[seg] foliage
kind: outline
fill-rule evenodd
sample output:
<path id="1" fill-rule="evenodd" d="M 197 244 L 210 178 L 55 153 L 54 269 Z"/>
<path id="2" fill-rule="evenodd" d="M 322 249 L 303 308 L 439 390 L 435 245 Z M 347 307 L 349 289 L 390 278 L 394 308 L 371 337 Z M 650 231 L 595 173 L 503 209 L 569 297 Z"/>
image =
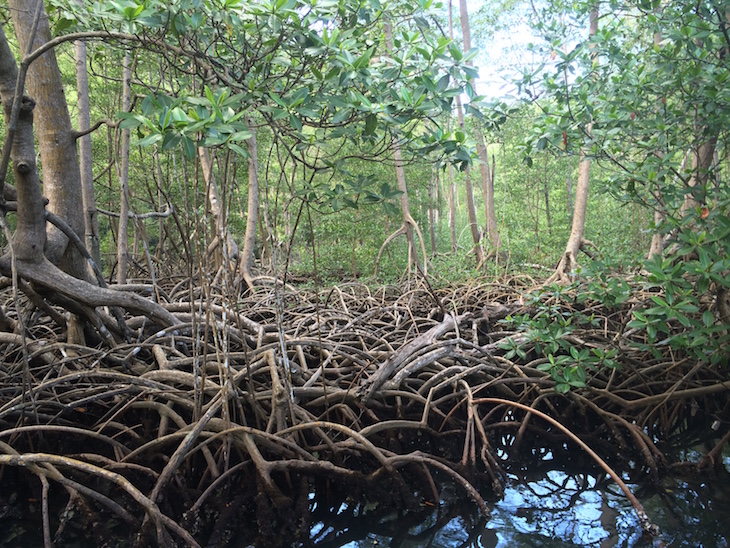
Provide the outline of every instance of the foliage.
<path id="1" fill-rule="evenodd" d="M 281 136 L 290 140 L 291 155 L 302 163 L 335 169 L 342 159 L 334 157 L 326 142 L 338 138 L 356 143 L 367 156 L 383 154 L 383 139 L 399 139 L 409 146 L 424 136 L 416 131 L 419 119 L 434 120 L 439 113 L 450 110 L 453 98 L 462 92 L 475 71 L 467 65 L 476 52 L 462 53 L 453 43 L 431 31 L 427 17 L 431 1 L 367 1 L 311 2 L 288 0 L 273 2 L 133 1 L 120 2 L 97 2 L 87 8 L 76 7 L 75 2 L 61 3 L 64 13 L 73 13 L 78 23 L 63 30 L 77 30 L 73 27 L 111 28 L 140 35 L 141 44 L 151 50 L 163 49 L 183 71 L 196 74 L 199 80 L 216 82 L 176 91 L 174 98 L 149 97 L 142 113 L 125 117 L 127 126 L 144 128 L 143 145 L 162 141 L 163 150 L 174 147 L 180 139 L 190 159 L 196 144 L 225 147 L 246 156 L 239 143 L 246 138 L 245 117 L 258 113 Z M 427 149 L 442 146 L 459 161 L 469 161 L 471 156 L 458 136 L 435 127 L 426 136 Z M 387 48 L 382 36 L 384 23 L 394 27 L 392 49 Z"/>
<path id="2" fill-rule="evenodd" d="M 260 153 L 279 145 L 291 158 L 274 157 L 260 174 L 274 232 L 286 242 L 301 199 L 310 202 L 322 271 L 366 275 L 387 231 L 399 199 L 390 165 L 365 161 L 384 153 L 393 138 L 406 145 L 406 162 L 437 159 L 437 154 L 448 154 L 460 167 L 471 158 L 471 143 L 462 132 L 446 130 L 453 99 L 474 75 L 466 65 L 477 52 L 462 52 L 436 34 L 430 2 L 364 3 L 355 16 L 355 2 L 321 2 L 307 10 L 295 2 L 96 2 L 81 8 L 75 2 L 54 1 L 57 33 L 100 28 L 137 33 L 141 44 L 157 53 L 152 39 L 164 36 L 166 50 L 163 56 L 139 56 L 140 74 L 152 75 L 162 66 L 161 82 L 147 81 L 153 89 L 131 114 L 122 114 L 124 126 L 137 130 L 137 144 L 155 144 L 135 158 L 132 174 L 134 209 L 141 212 L 157 206 L 149 195 L 149 150 L 158 149 L 165 179 L 174 180 L 185 161 L 180 150 L 191 158 L 196 144 L 221 148 L 244 157 L 251 113 L 258 136 L 268 135 Z M 672 6 L 660 14 L 631 20 L 638 7 L 618 4 L 613 15 L 603 18 L 596 41 L 576 40 L 575 28 L 585 29 L 586 4 L 554 17 L 558 4 L 537 6 L 541 30 L 550 36 L 543 48 L 547 64 L 527 74 L 521 89 L 531 89 L 540 100 L 526 107 L 498 99 L 486 109 L 471 88 L 474 106 L 480 106 L 497 163 L 496 200 L 500 228 L 514 268 L 554 263 L 568 234 L 571 215 L 565 181 L 576 176 L 575 154 L 586 136 L 582 129 L 589 120 L 594 123 L 593 152 L 601 164 L 594 171 L 606 193 L 591 193 L 586 237 L 597 244 L 601 256 L 629 266 L 643 254 L 648 244 L 647 220 L 658 203 L 675 212 L 660 229 L 668 233 L 677 223 L 691 168 L 675 176 L 686 148 L 667 146 L 661 162 L 649 152 L 661 139 L 672 144 L 691 134 L 685 89 L 688 76 L 674 74 L 671 61 L 690 42 L 719 47 L 721 34 L 716 26 L 695 27 L 692 11 Z M 190 171 L 184 184 L 167 184 L 166 191 L 183 214 L 202 210 L 200 191 L 190 192 Z M 97 117 L 115 117 L 113 83 L 92 77 L 92 99 Z M 711 60 L 697 55 L 690 88 L 704 78 L 722 102 L 722 66 L 705 67 Z M 440 257 L 435 264 L 445 272 L 467 276 L 473 267 L 468 256 Z M 238 162 L 230 176 L 230 198 L 235 205 L 245 188 L 245 162 Z M 416 220 L 424 227 L 429 206 L 423 192 L 410 193 Z M 96 170 L 106 169 L 109 140 L 94 138 Z M 677 21 L 680 28 L 659 47 L 652 47 L 654 27 L 675 28 L 666 21 Z M 450 248 L 444 210 L 436 226 L 437 253 Z M 383 14 L 391 18 L 394 34 L 392 61 L 383 47 Z M 414 164 L 406 177 L 412 190 L 424 189 L 427 179 Z M 115 50 L 90 46 L 95 63 L 108 66 Z M 113 177 L 98 192 L 113 210 Z M 400 247 L 387 252 L 384 267 L 398 268 Z M 231 227 L 242 227 L 240 207 L 230 212 Z M 465 212 L 459 209 L 456 221 L 458 235 L 467 224 Z M 316 170 L 310 175 L 294 169 L 291 159 Z M 293 262 L 310 260 L 305 250 L 294 250 Z M 602 52 L 594 66 L 588 59 L 590 46 Z M 534 165 L 527 170 L 521 160 L 526 153 Z M 157 233 L 157 223 L 148 223 L 151 238 Z M 517 14 L 511 3 L 498 8 Z M 712 207 L 712 187 L 704 195 Z M 372 216 L 361 208 L 375 204 Z M 299 235 L 294 241 L 304 245 L 308 238 Z M 356 207 L 363 211 L 338 214 Z M 284 30 L 293 38 L 282 41 Z"/>
<path id="3" fill-rule="evenodd" d="M 646 282 L 648 287 L 658 292 L 651 296 L 651 302 L 635 310 L 633 320 L 627 325 L 645 334 L 645 340 L 637 343 L 639 347 L 657 355 L 663 346 L 668 346 L 681 355 L 689 356 L 698 363 L 727 365 L 730 331 L 728 327 L 728 318 L 722 318 L 722 309 L 717 301 L 725 296 L 730 289 L 730 218 L 720 211 L 727 211 L 728 197 L 718 204 L 718 209 L 703 219 L 701 215 L 694 219 L 693 226 L 688 227 L 691 216 L 684 220 L 685 225 L 677 233 L 677 244 L 668 257 L 658 257 L 644 264 L 648 274 Z"/>
<path id="4" fill-rule="evenodd" d="M 500 322 L 507 327 L 526 334 L 526 340 L 520 344 L 511 338 L 505 340 L 500 344 L 501 348 L 507 351 L 505 358 L 511 359 L 517 358 L 525 362 L 531 359 L 541 360 L 536 369 L 550 373 L 555 383 L 555 389 L 563 394 L 574 388 L 584 388 L 590 371 L 596 371 L 603 367 L 614 368 L 618 365 L 615 359 L 619 350 L 615 348 L 604 348 L 597 346 L 589 349 L 572 338 L 573 331 L 598 327 L 598 320 L 592 315 L 574 306 L 575 302 L 585 301 L 597 297 L 592 292 L 593 287 L 581 287 L 577 282 L 570 286 L 552 285 L 530 293 L 524 297 L 526 307 L 530 312 L 508 317 Z"/>
<path id="5" fill-rule="evenodd" d="M 727 360 L 728 318 L 722 303 L 727 291 L 730 269 L 728 241 L 730 218 L 727 182 L 720 167 L 724 164 L 730 102 L 726 83 L 730 77 L 727 53 L 730 48 L 726 3 L 611 3 L 611 12 L 602 17 L 598 32 L 591 40 L 577 39 L 567 26 L 557 23 L 567 14 L 567 21 L 584 27 L 593 2 L 570 7 L 559 16 L 559 3 L 539 27 L 546 37 L 543 49 L 546 61 L 540 69 L 526 75 L 520 83 L 527 99 L 541 110 L 525 143 L 524 153 L 528 165 L 534 165 L 537 156 L 547 151 L 556 157 L 577 155 L 579 150 L 588 150 L 600 167 L 598 187 L 621 202 L 659 212 L 661 220 L 654 229 L 667 236 L 665 255 L 646 262 L 643 288 L 653 292 L 647 302 L 636 304 L 628 327 L 634 331 L 634 344 L 658 358 L 665 347 L 671 348 L 677 360 L 686 357 L 700 364 L 716 365 Z M 564 389 L 574 377 L 580 384 L 583 374 L 562 376 L 561 364 L 569 362 L 580 370 L 587 357 L 568 352 L 565 343 L 553 341 L 549 349 L 564 352 L 560 358 L 553 356 L 545 366 Z M 605 304 L 617 304 L 627 297 L 620 286 L 603 279 L 605 293 L 594 295 Z M 561 326 L 561 318 L 548 316 L 556 325 L 539 325 L 541 314 L 529 319 L 530 326 L 548 336 Z M 718 153 L 713 163 L 701 158 L 708 151 Z M 575 47 L 565 47 L 573 39 Z"/>

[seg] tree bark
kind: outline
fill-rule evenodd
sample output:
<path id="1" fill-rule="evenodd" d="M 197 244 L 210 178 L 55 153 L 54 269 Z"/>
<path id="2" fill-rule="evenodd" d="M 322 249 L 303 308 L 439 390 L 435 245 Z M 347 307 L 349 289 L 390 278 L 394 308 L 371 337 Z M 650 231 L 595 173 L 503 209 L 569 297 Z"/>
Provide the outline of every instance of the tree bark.
<path id="1" fill-rule="evenodd" d="M 438 167 L 434 166 L 428 188 L 428 201 L 429 205 L 428 209 L 429 225 L 431 245 L 431 252 L 432 256 L 436 256 L 436 214 L 437 216 L 436 205 L 434 202 L 434 189 L 439 185 L 438 176 Z"/>
<path id="2" fill-rule="evenodd" d="M 383 251 L 387 244 L 391 241 L 393 237 L 399 234 L 405 234 L 408 247 L 408 270 L 413 266 L 417 268 L 421 267 L 417 248 L 415 243 L 414 232 L 418 232 L 424 257 L 423 269 L 425 269 L 425 263 L 426 259 L 425 246 L 415 221 L 410 212 L 410 207 L 401 147 L 398 141 L 394 140 L 392 145 L 393 155 L 397 184 L 397 188 L 401 191 L 400 202 L 403 222 L 400 228 L 386 240 L 380 250 L 376 260 L 375 271 L 377 273 L 378 264 Z M 392 28 L 387 20 L 384 24 L 384 30 L 386 46 L 386 50 L 390 53 L 392 52 Z"/>
<path id="3" fill-rule="evenodd" d="M 451 241 L 451 249 L 452 253 L 456 253 L 457 247 L 456 213 L 456 188 L 454 180 L 454 172 L 453 165 L 449 164 L 449 192 L 448 196 L 449 206 L 449 221 Z"/>
<path id="4" fill-rule="evenodd" d="M 652 238 L 647 258 L 650 260 L 655 257 L 659 256 L 663 253 L 665 242 L 665 235 L 657 231 L 655 231 Z M 657 195 L 657 202 L 655 206 L 653 217 L 654 225 L 655 229 L 661 224 L 664 219 L 664 215 L 661 209 L 662 205 Z M 660 47 L 662 39 L 662 36 L 660 32 L 655 32 L 654 37 L 654 43 L 655 47 Z M 661 151 L 657 151 L 658 153 L 663 155 Z"/>
<path id="5" fill-rule="evenodd" d="M 247 214 L 246 230 L 244 240 L 243 250 L 240 258 L 239 275 L 251 290 L 253 287 L 254 279 L 252 271 L 255 255 L 255 250 L 256 234 L 259 216 L 259 198 L 260 196 L 258 174 L 258 152 L 256 134 L 253 124 L 253 120 L 249 119 L 248 124 L 249 128 L 253 133 L 252 137 L 247 140 L 247 150 L 249 155 L 248 162 L 248 191 Z"/>
<path id="6" fill-rule="evenodd" d="M 35 144 L 33 129 L 33 111 L 36 103 L 26 95 L 17 99 L 21 101 L 18 118 L 15 122 L 11 153 L 18 203 L 17 222 L 12 244 L 16 260 L 20 261 L 37 262 L 42 260 L 46 239 L 45 224 L 45 207 L 36 163 Z M 18 78 L 18 68 L 7 41 L 4 31 L 0 25 L 0 96 L 3 106 L 6 125 L 6 135 L 10 131 L 12 123 L 10 116 L 14 101 L 16 83 Z"/>
<path id="7" fill-rule="evenodd" d="M 198 154 L 200 165 L 206 185 L 208 204 L 214 221 L 215 231 L 214 247 L 221 250 L 222 259 L 220 263 L 227 266 L 237 261 L 239 257 L 238 246 L 230 232 L 227 225 L 226 212 L 221 200 L 217 180 L 213 171 L 213 165 L 208 150 L 202 147 L 198 147 Z M 209 254 L 212 250 L 213 249 L 209 249 Z"/>
<path id="8" fill-rule="evenodd" d="M 686 213 L 690 210 L 704 204 L 704 197 L 697 194 L 697 189 L 703 187 L 707 182 L 712 168 L 717 140 L 717 136 L 713 135 L 706 141 L 698 145 L 692 152 L 692 173 L 688 185 L 688 192 L 683 203 L 682 212 Z"/>
<path id="9" fill-rule="evenodd" d="M 83 197 L 79 164 L 76 148 L 75 136 L 65 98 L 63 85 L 54 50 L 49 50 L 33 62 L 29 67 L 27 81 L 28 93 L 37 102 L 34 114 L 43 175 L 43 191 L 49 202 L 48 209 L 65 220 L 77 234 L 84 234 Z M 36 10 L 41 0 L 9 0 L 9 5 L 21 52 L 38 48 L 51 39 L 48 17 L 42 6 L 40 20 L 32 45 L 28 43 Z M 62 269 L 79 278 L 89 279 L 84 259 L 74 246 L 69 246 L 67 237 L 55 227 L 49 227 L 46 241 L 45 255 L 54 263 L 60 265 Z"/>
<path id="10" fill-rule="evenodd" d="M 87 133 L 78 139 L 78 142 L 84 216 L 85 238 L 85 244 L 97 266 L 101 264 L 98 219 L 93 181 L 93 165 L 91 135 Z M 90 103 L 88 82 L 87 55 L 86 43 L 80 40 L 75 42 L 75 56 L 78 102 L 78 128 L 80 132 L 87 132 L 90 127 Z M 77 0 L 81 4 L 83 0 Z"/>
<path id="11" fill-rule="evenodd" d="M 481 236 L 478 225 L 474 195 L 470 174 L 470 168 L 465 169 L 465 187 L 470 230 L 472 235 L 473 244 L 473 248 L 478 266 L 481 266 L 484 260 L 484 255 L 481 243 Z M 465 51 L 471 50 L 471 42 L 467 8 L 465 0 L 459 0 L 461 19 L 461 24 Z M 462 131 L 466 132 L 464 117 L 461 100 L 457 95 L 456 100 L 458 121 Z M 453 20 L 451 6 L 451 1 L 449 4 L 449 24 L 450 36 L 453 40 Z"/>
<path id="12" fill-rule="evenodd" d="M 120 160 L 119 164 L 120 198 L 120 215 L 117 238 L 117 283 L 125 284 L 127 280 L 128 254 L 128 230 L 129 208 L 129 173 L 130 151 L 130 129 L 122 129 L 119 154 Z M 129 112 L 131 108 L 131 60 L 129 54 L 125 54 L 123 60 L 123 80 L 122 108 L 123 112 Z"/>
<path id="13" fill-rule="evenodd" d="M 484 196 L 484 202 L 486 222 L 486 231 L 492 248 L 490 254 L 494 253 L 498 259 L 500 258 L 501 246 L 501 239 L 497 224 L 494 200 L 494 182 L 496 162 L 493 155 L 490 170 L 488 151 L 485 143 L 483 134 L 479 132 L 477 143 L 477 150 L 480 160 L 480 166 L 482 189 Z"/>

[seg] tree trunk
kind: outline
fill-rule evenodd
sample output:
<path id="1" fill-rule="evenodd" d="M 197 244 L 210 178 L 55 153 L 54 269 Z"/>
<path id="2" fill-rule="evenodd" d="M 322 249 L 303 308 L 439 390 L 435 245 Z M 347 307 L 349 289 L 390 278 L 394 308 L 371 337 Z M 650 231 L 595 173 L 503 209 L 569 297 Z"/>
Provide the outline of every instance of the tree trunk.
<path id="1" fill-rule="evenodd" d="M 396 232 L 386 239 L 380 250 L 376 259 L 375 270 L 376 275 L 378 270 L 379 261 L 383 251 L 387 245 L 396 236 L 400 234 L 405 234 L 408 247 L 408 267 L 409 271 L 412 265 L 418 268 L 421 266 L 414 236 L 414 231 L 419 233 L 419 237 L 421 244 L 424 262 L 422 266 L 425 271 L 426 258 L 425 245 L 419 231 L 415 221 L 410 212 L 410 207 L 407 187 L 401 148 L 397 140 L 394 140 L 392 145 L 397 184 L 398 190 L 401 191 L 400 201 L 402 217 L 403 221 L 401 226 Z M 384 29 L 386 48 L 389 53 L 392 53 L 392 28 L 387 20 L 384 24 Z"/>
<path id="2" fill-rule="evenodd" d="M 213 218 L 215 229 L 215 235 L 214 240 L 207 253 L 209 255 L 216 250 L 221 250 L 221 260 L 217 262 L 227 267 L 239 259 L 238 247 L 227 225 L 226 212 L 221 200 L 217 180 L 213 171 L 213 165 L 208 150 L 199 146 L 198 151 L 200 165 L 206 185 L 206 193 L 211 214 Z"/>
<path id="3" fill-rule="evenodd" d="M 712 169 L 717 138 L 716 136 L 712 136 L 706 141 L 697 146 L 692 153 L 692 173 L 688 185 L 688 189 L 682 208 L 682 212 L 684 213 L 705 203 L 704 197 L 699 190 L 706 185 Z"/>
<path id="4" fill-rule="evenodd" d="M 650 259 L 662 255 L 664 248 L 665 239 L 664 234 L 657 231 L 655 231 L 652 238 L 647 258 Z M 657 228 L 664 219 L 664 215 L 659 208 L 659 204 L 657 204 L 653 214 L 654 226 Z"/>
<path id="5" fill-rule="evenodd" d="M 117 238 L 117 284 L 125 284 L 127 280 L 128 256 L 128 233 L 129 207 L 129 173 L 130 151 L 130 129 L 122 129 L 119 155 L 120 159 L 119 166 L 120 196 L 120 214 Z M 131 59 L 129 54 L 125 54 L 123 60 L 123 72 L 122 83 L 123 87 L 122 100 L 122 112 L 129 112 L 131 108 Z"/>
<path id="6" fill-rule="evenodd" d="M 486 220 L 486 231 L 492 248 L 490 252 L 495 254 L 498 259 L 500 258 L 501 246 L 501 238 L 498 230 L 494 200 L 494 182 L 496 162 L 493 155 L 492 159 L 491 170 L 489 164 L 489 157 L 483 134 L 479 132 L 477 143 L 477 150 L 480 160 L 480 168 Z"/>
<path id="7" fill-rule="evenodd" d="M 578 178 L 576 186 L 575 202 L 570 236 L 563 255 L 553 275 L 545 283 L 569 283 L 578 265 L 577 257 L 583 243 L 587 206 L 591 159 L 586 156 L 585 151 L 581 151 Z M 588 131 L 590 132 L 590 125 Z"/>
<path id="8" fill-rule="evenodd" d="M 241 254 L 239 270 L 239 276 L 251 290 L 254 282 L 252 271 L 254 259 L 256 236 L 259 214 L 259 192 L 258 169 L 258 154 L 256 134 L 253 124 L 253 120 L 249 119 L 248 123 L 249 127 L 253 133 L 252 137 L 247 140 L 247 148 L 249 156 L 248 161 L 248 192 L 247 215 L 246 229 L 243 250 Z"/>
<path id="9" fill-rule="evenodd" d="M 472 235 L 473 244 L 473 248 L 478 266 L 481 266 L 484 260 L 484 255 L 481 243 L 481 236 L 478 225 L 473 189 L 470 174 L 470 168 L 465 169 L 465 187 L 470 230 Z M 459 0 L 463 38 L 464 44 L 464 50 L 468 51 L 471 47 L 470 30 L 469 26 L 467 9 L 465 0 Z M 466 131 L 461 100 L 457 95 L 456 100 L 458 121 L 462 131 Z M 449 4 L 449 27 L 451 40 L 453 38 L 453 20 L 451 6 L 451 1 Z"/>
<path id="10" fill-rule="evenodd" d="M 429 223 L 431 246 L 431 252 L 432 256 L 436 256 L 436 205 L 434 201 L 434 191 L 438 184 L 438 167 L 434 166 L 428 188 L 428 201 L 429 205 L 428 210 Z"/>
<path id="11" fill-rule="evenodd" d="M 478 267 L 484 260 L 484 254 L 481 242 L 481 235 L 478 224 L 475 205 L 473 187 L 470 176 L 470 170 L 468 167 L 465 172 L 465 187 L 469 220 L 470 230 L 474 244 L 473 249 Z"/>
<path id="12" fill-rule="evenodd" d="M 452 253 L 456 253 L 457 248 L 456 213 L 456 188 L 454 180 L 454 172 L 453 165 L 449 164 L 449 169 L 449 217 L 451 241 L 451 249 Z"/>
<path id="13" fill-rule="evenodd" d="M 88 133 L 79 138 L 78 143 L 85 229 L 85 244 L 95 263 L 101 267 L 99 227 L 98 226 L 98 214 L 95 201 L 93 174 L 93 163 L 91 139 L 91 135 Z M 88 82 L 86 43 L 80 40 L 74 43 L 75 51 L 76 74 L 78 101 L 78 124 L 80 133 L 87 131 L 90 127 L 90 106 Z"/>
<path id="14" fill-rule="evenodd" d="M 65 220 L 75 233 L 83 235 L 85 231 L 81 177 L 74 133 L 64 93 L 63 85 L 54 50 L 49 50 L 31 64 L 28 71 L 27 84 L 29 95 L 37 102 L 34 115 L 43 175 L 43 192 L 49 201 L 48 209 Z M 21 52 L 33 51 L 51 39 L 48 17 L 42 6 L 42 0 L 9 0 L 9 5 Z M 47 234 L 45 252 L 47 257 L 63 269 L 76 277 L 89 279 L 84 259 L 74 246 L 69 246 L 67 237 L 55 227 L 50 227 Z M 40 19 L 32 46 L 28 43 L 31 33 L 34 16 L 39 3 L 41 3 Z"/>
<path id="15" fill-rule="evenodd" d="M 410 266 L 419 264 L 418 253 L 416 248 L 413 228 L 415 223 L 410 213 L 410 207 L 406 181 L 401 149 L 399 142 L 393 142 L 393 154 L 398 188 L 401 192 L 400 200 L 401 210 L 406 239 L 408 244 L 408 263 L 410 269 Z"/>
<path id="16" fill-rule="evenodd" d="M 549 196 L 549 189 L 547 177 L 544 180 L 543 190 L 546 210 L 546 221 L 549 235 L 552 236 L 551 221 L 550 205 Z"/>
<path id="17" fill-rule="evenodd" d="M 588 156 L 588 150 L 585 146 L 580 150 L 579 171 L 576 189 L 571 233 L 564 252 L 554 274 L 545 283 L 569 283 L 573 277 L 574 273 L 578 266 L 577 258 L 581 247 L 584 243 L 584 235 L 587 207 L 591 160 Z M 598 4 L 591 9 L 590 18 L 589 39 L 596 35 L 598 26 Z M 586 128 L 586 134 L 590 138 L 592 123 L 589 123 Z M 591 58 L 595 57 L 596 53 L 592 51 Z"/>
<path id="18" fill-rule="evenodd" d="M 43 260 L 43 252 L 46 242 L 44 201 L 36 163 L 35 144 L 33 129 L 33 110 L 36 104 L 30 97 L 22 96 L 17 120 L 13 137 L 11 154 L 18 201 L 17 222 L 12 244 L 16 260 L 35 263 Z M 14 56 L 9 47 L 4 31 L 0 25 L 0 98 L 2 102 L 6 124 L 6 138 L 11 125 L 10 115 L 13 105 L 18 72 Z M 4 184 L 5 173 L 1 173 L 2 179 Z"/>
<path id="19" fill-rule="evenodd" d="M 665 244 L 665 235 L 660 232 L 655 230 L 654 234 L 653 234 L 647 258 L 650 260 L 655 257 L 660 256 L 663 252 Z M 663 210 L 664 205 L 658 192 L 655 198 L 656 198 L 656 203 L 653 216 L 654 225 L 655 229 L 662 223 L 665 217 Z M 654 43 L 655 47 L 660 47 L 662 40 L 662 34 L 659 32 L 654 32 Z M 685 155 L 680 172 L 684 167 L 687 156 Z M 655 152 L 663 157 L 663 152 L 659 150 Z"/>
<path id="20" fill-rule="evenodd" d="M 153 155 L 153 161 L 155 166 L 156 178 L 156 185 L 158 208 L 161 211 L 167 202 L 163 194 L 162 187 L 163 175 L 159 155 L 159 149 L 155 148 Z M 163 217 L 158 218 L 158 240 L 155 252 L 155 256 L 158 262 L 161 260 L 164 252 L 165 244 L 165 221 Z M 174 163 L 174 150 L 172 155 Z"/>

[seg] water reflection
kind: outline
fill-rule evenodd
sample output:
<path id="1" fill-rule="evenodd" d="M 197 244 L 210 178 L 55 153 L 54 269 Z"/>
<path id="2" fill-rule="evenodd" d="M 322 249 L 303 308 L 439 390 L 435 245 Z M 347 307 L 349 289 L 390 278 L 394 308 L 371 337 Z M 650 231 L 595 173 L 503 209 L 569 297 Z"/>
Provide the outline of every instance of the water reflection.
<path id="1" fill-rule="evenodd" d="M 724 457 L 725 469 L 712 478 L 666 478 L 660 485 L 651 487 L 631 486 L 662 533 L 660 538 L 652 540 L 642 537 L 640 525 L 631 506 L 617 487 L 607 480 L 586 474 L 570 475 L 560 470 L 551 470 L 540 479 L 523 481 L 513 475 L 503 498 L 493 503 L 492 515 L 486 523 L 477 523 L 465 516 L 452 516 L 436 530 L 433 526 L 439 522 L 438 513 L 435 509 L 430 519 L 410 529 L 402 526 L 398 535 L 380 530 L 343 545 L 349 548 L 384 546 L 411 548 L 426 546 L 437 548 L 470 547 L 491 548 L 554 548 L 567 546 L 648 548 L 656 546 L 728 548 L 730 540 L 730 454 Z"/>

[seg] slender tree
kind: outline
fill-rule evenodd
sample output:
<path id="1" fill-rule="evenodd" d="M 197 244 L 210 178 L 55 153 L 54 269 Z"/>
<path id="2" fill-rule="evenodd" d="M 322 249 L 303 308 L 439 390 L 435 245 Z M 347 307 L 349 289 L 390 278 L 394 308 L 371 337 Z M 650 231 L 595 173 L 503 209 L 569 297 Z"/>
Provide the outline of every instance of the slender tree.
<path id="1" fill-rule="evenodd" d="M 473 250 L 475 254 L 477 265 L 481 266 L 484 260 L 484 254 L 481 242 L 481 235 L 478 224 L 475 201 L 470 169 L 467 166 L 464 177 L 466 197 L 470 231 L 472 236 L 473 244 Z M 461 15 L 461 23 L 464 42 L 464 51 L 471 49 L 471 43 L 468 16 L 466 9 L 466 0 L 459 0 Z M 456 101 L 457 115 L 458 121 L 462 131 L 466 131 L 461 98 L 457 96 Z M 451 5 L 451 0 L 449 3 L 449 25 L 450 35 L 453 40 L 453 21 Z"/>
<path id="2" fill-rule="evenodd" d="M 451 252 L 455 253 L 457 249 L 457 235 L 456 222 L 457 218 L 456 211 L 456 186 L 454 176 L 454 170 L 453 165 L 449 165 L 448 170 L 449 175 L 448 180 L 448 194 L 449 216 L 450 237 L 451 245 Z"/>
<path id="3" fill-rule="evenodd" d="M 482 187 L 484 196 L 484 200 L 486 223 L 486 231 L 492 247 L 489 254 L 494 254 L 497 259 L 501 258 L 501 239 L 497 223 L 495 206 L 494 201 L 494 181 L 496 170 L 496 162 L 493 155 L 490 168 L 489 156 L 483 135 L 480 131 L 477 138 L 477 152 L 480 159 L 480 167 Z"/>
<path id="4" fill-rule="evenodd" d="M 86 43 L 82 40 L 77 40 L 74 44 L 77 87 L 78 129 L 82 134 L 78 140 L 78 149 L 83 200 L 85 243 L 93 259 L 97 265 L 101 265 L 98 213 L 96 205 L 93 176 L 93 163 L 90 126 L 91 122 Z M 80 4 L 84 0 L 78 0 Z"/>
<path id="5" fill-rule="evenodd" d="M 249 118 L 248 125 L 253 134 L 246 140 L 248 156 L 248 196 L 246 218 L 246 228 L 242 253 L 239 268 L 239 275 L 249 288 L 253 288 L 254 280 L 252 271 L 254 260 L 257 226 L 259 222 L 259 200 L 260 193 L 258 175 L 258 147 L 253 119 Z"/>
<path id="6" fill-rule="evenodd" d="M 214 172 L 213 165 L 208 149 L 198 146 L 198 155 L 200 166 L 206 185 L 206 194 L 215 229 L 215 236 L 206 253 L 209 258 L 217 249 L 221 258 L 218 262 L 220 267 L 229 268 L 239 259 L 238 246 L 229 229 L 226 217 L 226 209 L 221 201 L 218 182 Z"/>
<path id="7" fill-rule="evenodd" d="M 118 152 L 119 162 L 118 176 L 120 185 L 120 213 L 117 237 L 117 283 L 125 284 L 127 279 L 128 257 L 128 228 L 130 211 L 129 202 L 129 175 L 130 153 L 130 128 L 122 128 L 121 133 L 121 138 Z M 122 79 L 122 112 L 128 112 L 131 108 L 131 79 L 132 75 L 131 64 L 131 56 L 126 52 L 123 58 Z"/>
<path id="8" fill-rule="evenodd" d="M 410 212 L 410 206 L 401 146 L 398 140 L 394 139 L 392 143 L 392 153 L 396 175 L 397 187 L 400 192 L 400 204 L 402 219 L 401 227 L 386 239 L 381 248 L 376 259 L 375 273 L 377 271 L 382 253 L 386 246 L 395 238 L 401 234 L 405 235 L 408 247 L 408 268 L 414 267 L 426 269 L 426 256 L 424 243 L 417 225 Z M 385 45 L 388 53 L 392 55 L 393 47 L 391 23 L 387 20 L 384 24 Z M 414 232 L 418 232 L 423 250 L 423 264 L 419 259 L 418 250 L 415 243 Z"/>
<path id="9" fill-rule="evenodd" d="M 581 247 L 585 245 L 584 236 L 590 177 L 590 171 L 591 161 L 587 147 L 582 147 L 579 156 L 579 171 L 576 186 L 571 232 L 565 250 L 553 275 L 549 277 L 546 283 L 551 283 L 555 282 L 566 283 L 572 279 L 573 273 L 578 268 L 578 255 Z M 597 34 L 599 13 L 597 3 L 590 10 L 589 41 Z M 584 130 L 589 138 L 591 134 L 592 122 L 589 122 Z M 595 59 L 597 52 L 592 48 L 591 59 Z"/>
<path id="10" fill-rule="evenodd" d="M 437 207 L 434 196 L 435 190 L 439 185 L 439 181 L 438 177 L 439 171 L 438 166 L 434 165 L 428 187 L 428 210 L 429 226 L 431 245 L 431 255 L 435 256 L 437 251 L 436 240 L 436 229 Z"/>

